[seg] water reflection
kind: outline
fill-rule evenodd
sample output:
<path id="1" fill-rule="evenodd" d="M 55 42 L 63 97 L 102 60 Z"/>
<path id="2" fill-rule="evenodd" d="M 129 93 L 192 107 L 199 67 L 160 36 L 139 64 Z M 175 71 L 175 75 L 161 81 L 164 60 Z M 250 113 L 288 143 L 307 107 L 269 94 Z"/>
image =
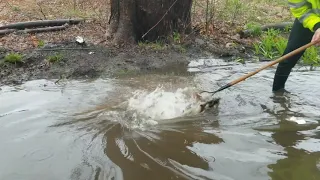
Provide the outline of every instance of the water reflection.
<path id="1" fill-rule="evenodd" d="M 208 161 L 195 153 L 189 149 L 195 142 L 209 144 L 216 144 L 224 141 L 214 134 L 204 132 L 204 124 L 209 121 L 196 119 L 184 120 L 167 123 L 163 122 L 155 127 L 149 127 L 148 130 L 131 129 L 117 121 L 117 122 L 107 119 L 104 120 L 97 118 L 99 113 L 96 113 L 85 118 L 75 119 L 66 123 L 61 123 L 53 127 L 57 127 L 69 125 L 75 127 L 79 130 L 84 130 L 85 134 L 90 135 L 93 142 L 98 137 L 103 137 L 98 140 L 102 142 L 103 151 L 108 158 L 117 166 L 121 168 L 121 174 L 115 174 L 113 178 L 120 177 L 127 179 L 191 179 L 180 171 L 172 162 L 176 162 L 186 166 L 204 169 L 209 169 Z M 207 125 L 211 127 L 216 123 L 211 122 Z"/>
<path id="2" fill-rule="evenodd" d="M 271 164 L 267 166 L 273 171 L 268 173 L 272 180 L 288 180 L 286 179 L 294 180 L 307 179 L 313 180 L 320 179 L 320 170 L 316 167 L 320 159 L 320 153 L 318 148 L 318 152 L 310 152 L 304 149 L 297 149 L 296 146 L 300 142 L 308 139 L 312 137 L 307 137 L 302 133 L 298 131 L 314 129 L 317 127 L 317 124 L 314 125 L 300 126 L 293 122 L 288 121 L 289 118 L 293 116 L 298 117 L 307 117 L 304 114 L 297 112 L 291 110 L 291 93 L 283 91 L 283 92 L 274 93 L 276 94 L 271 98 L 275 104 L 279 104 L 282 110 L 274 112 L 269 110 L 268 113 L 276 117 L 280 121 L 277 129 L 271 136 L 275 142 L 283 147 L 286 152 L 286 158 L 278 160 L 275 164 Z M 311 146 L 317 146 L 317 142 Z"/>

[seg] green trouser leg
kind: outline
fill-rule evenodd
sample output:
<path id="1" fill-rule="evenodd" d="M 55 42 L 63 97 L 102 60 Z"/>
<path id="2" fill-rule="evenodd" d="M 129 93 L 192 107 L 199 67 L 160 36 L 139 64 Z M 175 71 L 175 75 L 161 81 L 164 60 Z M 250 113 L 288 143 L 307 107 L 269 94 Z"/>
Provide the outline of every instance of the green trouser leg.
<path id="1" fill-rule="evenodd" d="M 303 27 L 303 25 L 296 19 L 294 22 L 293 26 L 290 33 L 287 46 L 283 54 L 284 55 L 304 45 L 308 44 L 311 40 L 314 33 L 308 29 Z M 284 89 L 286 81 L 287 81 L 288 77 L 290 74 L 293 67 L 294 67 L 305 51 L 303 51 L 291 57 L 290 57 L 283 61 L 278 64 L 274 78 L 273 85 L 273 91 L 277 91 L 283 89 Z"/>

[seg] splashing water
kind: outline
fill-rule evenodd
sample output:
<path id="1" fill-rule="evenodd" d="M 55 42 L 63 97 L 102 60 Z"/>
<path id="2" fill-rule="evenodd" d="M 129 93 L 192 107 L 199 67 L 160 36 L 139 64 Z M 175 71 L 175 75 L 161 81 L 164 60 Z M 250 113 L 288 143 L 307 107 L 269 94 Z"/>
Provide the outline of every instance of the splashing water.
<path id="1" fill-rule="evenodd" d="M 104 114 L 110 117 L 108 118 L 118 121 L 122 121 L 119 119 L 125 119 L 129 122 L 122 122 L 131 128 L 138 128 L 142 129 L 146 125 L 156 125 L 159 121 L 167 119 L 171 119 L 179 117 L 188 116 L 199 114 L 200 110 L 200 105 L 201 101 L 197 100 L 192 94 L 192 88 L 179 88 L 175 91 L 171 92 L 165 90 L 163 86 L 159 86 L 154 90 L 150 92 L 143 90 L 137 90 L 133 92 L 133 96 L 124 104 L 126 104 L 123 108 L 122 112 L 109 111 Z"/>
<path id="2" fill-rule="evenodd" d="M 128 110 L 135 110 L 139 114 L 143 115 L 150 119 L 157 120 L 166 119 L 170 119 L 185 115 L 187 111 L 197 107 L 197 100 L 187 93 L 191 90 L 187 88 L 179 89 L 175 92 L 167 92 L 161 87 L 157 87 L 154 91 L 150 93 L 143 91 L 136 91 L 133 97 L 129 99 Z"/>

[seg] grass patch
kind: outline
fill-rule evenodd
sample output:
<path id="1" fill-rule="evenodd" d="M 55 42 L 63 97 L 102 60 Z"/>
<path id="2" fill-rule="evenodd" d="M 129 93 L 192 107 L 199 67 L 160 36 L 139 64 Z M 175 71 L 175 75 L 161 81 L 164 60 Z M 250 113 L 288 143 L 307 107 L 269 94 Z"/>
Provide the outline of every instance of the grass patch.
<path id="1" fill-rule="evenodd" d="M 40 48 L 44 47 L 45 43 L 43 40 L 39 40 L 38 43 L 38 47 Z"/>
<path id="2" fill-rule="evenodd" d="M 10 53 L 4 57 L 4 62 L 15 64 L 17 63 L 21 63 L 23 62 L 22 59 L 23 56 L 21 54 L 15 53 Z"/>
<path id="3" fill-rule="evenodd" d="M 263 35 L 260 36 L 260 41 L 256 43 L 253 44 L 254 50 L 256 55 L 261 56 L 262 56 L 271 60 L 281 57 L 285 50 L 288 40 L 286 34 L 287 33 L 282 33 L 278 30 L 275 30 L 271 29 L 261 34 Z M 320 49 L 319 47 L 314 46 L 307 48 L 301 59 L 302 60 L 298 63 L 302 65 L 310 66 L 310 70 L 312 70 L 316 67 L 320 66 L 320 58 L 318 54 Z"/>
<path id="4" fill-rule="evenodd" d="M 319 67 L 320 65 L 320 58 L 318 54 L 319 54 L 319 47 L 312 46 L 308 48 L 305 52 L 302 57 L 302 64 L 305 65 L 310 66 L 310 70 L 314 70 L 316 68 L 314 67 Z"/>
<path id="5" fill-rule="evenodd" d="M 251 23 L 249 23 L 245 26 L 245 30 L 246 29 L 250 31 L 252 31 L 252 35 L 255 36 L 260 36 L 262 34 L 262 30 L 260 25 L 257 23 L 249 22 Z"/>
<path id="6" fill-rule="evenodd" d="M 138 46 L 146 49 L 159 50 L 163 50 L 167 49 L 167 46 L 161 41 L 150 42 L 146 41 L 146 42 L 139 41 L 138 44 Z"/>
<path id="7" fill-rule="evenodd" d="M 58 53 L 57 54 L 48 56 L 46 59 L 48 60 L 48 62 L 52 63 L 56 63 L 61 61 L 63 59 L 63 55 Z"/>
<path id="8" fill-rule="evenodd" d="M 181 37 L 180 33 L 176 32 L 173 32 L 173 39 L 174 43 L 178 43 L 179 45 L 181 42 Z"/>
<path id="9" fill-rule="evenodd" d="M 281 56 L 286 46 L 287 42 L 286 38 L 282 36 L 280 31 L 278 30 L 271 29 L 261 34 L 263 35 L 260 36 L 260 40 L 258 43 L 254 43 L 253 45 L 255 50 L 255 54 L 260 55 L 269 59 L 272 59 L 277 58 Z"/>
<path id="10" fill-rule="evenodd" d="M 182 45 L 178 45 L 174 47 L 181 53 L 186 53 L 187 51 L 187 49 Z"/>
<path id="11" fill-rule="evenodd" d="M 274 23 L 288 21 L 292 21 L 292 16 L 289 10 L 287 2 L 282 0 L 220 0 L 194 0 L 192 10 L 192 20 L 193 24 L 203 24 L 208 23 L 208 26 L 212 26 L 216 28 L 227 27 L 227 31 L 232 32 L 236 32 L 242 29 L 252 25 Z M 257 26 L 250 27 L 251 28 L 257 28 L 257 33 L 259 33 Z"/>

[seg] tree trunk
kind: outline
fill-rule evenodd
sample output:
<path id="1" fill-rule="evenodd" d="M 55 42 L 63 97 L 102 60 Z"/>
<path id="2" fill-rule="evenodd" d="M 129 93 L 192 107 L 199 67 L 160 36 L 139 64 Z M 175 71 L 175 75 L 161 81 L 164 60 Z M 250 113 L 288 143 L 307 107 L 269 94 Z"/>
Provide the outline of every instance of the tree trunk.
<path id="1" fill-rule="evenodd" d="M 174 32 L 185 33 L 189 33 L 191 29 L 191 14 L 192 0 L 111 0 L 111 12 L 106 35 L 108 38 L 112 39 L 115 44 L 120 44 L 133 43 L 139 41 L 154 41 L 158 39 L 166 37 Z"/>

